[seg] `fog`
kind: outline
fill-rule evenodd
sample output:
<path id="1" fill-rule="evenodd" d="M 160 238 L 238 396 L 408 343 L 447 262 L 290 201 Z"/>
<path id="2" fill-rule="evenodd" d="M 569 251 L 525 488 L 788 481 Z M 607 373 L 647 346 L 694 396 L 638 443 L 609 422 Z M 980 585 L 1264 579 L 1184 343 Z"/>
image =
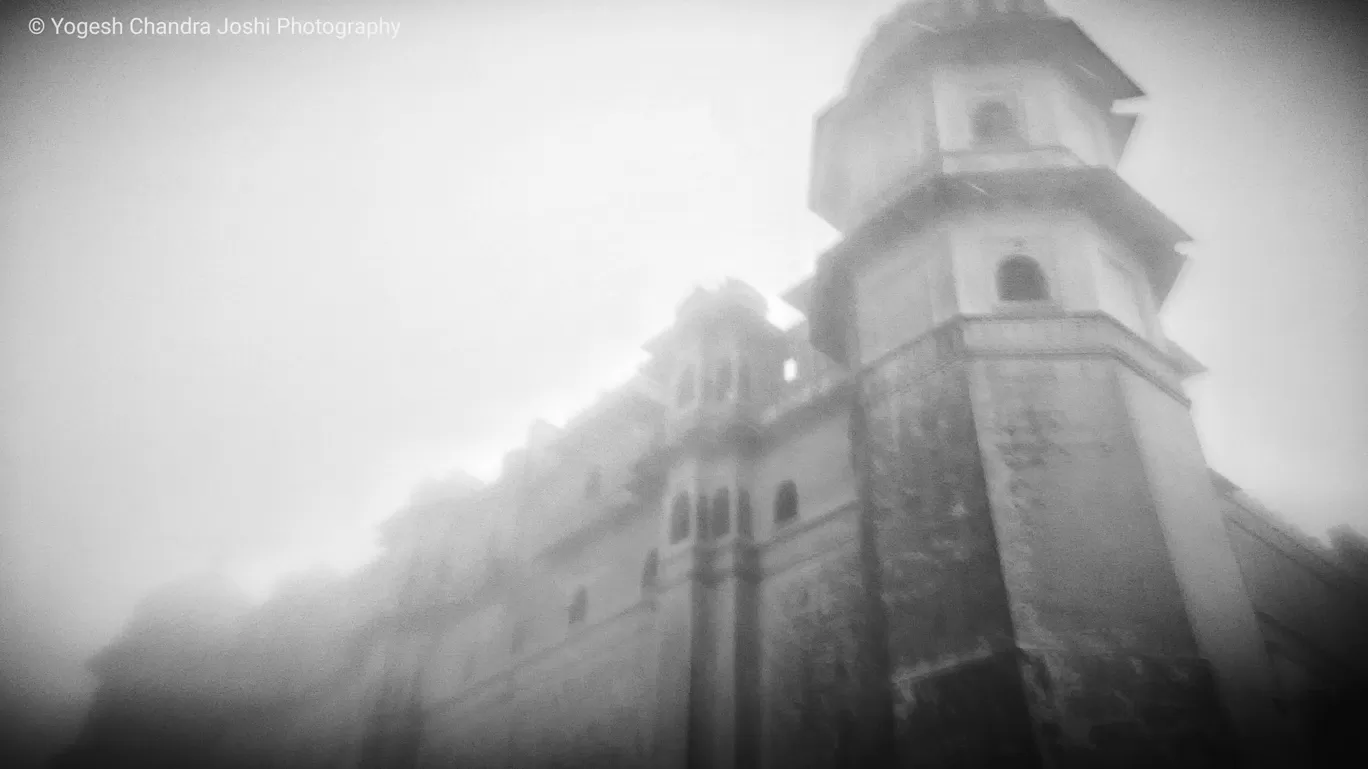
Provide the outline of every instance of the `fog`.
<path id="1" fill-rule="evenodd" d="M 321 565 L 346 572 L 375 554 L 374 525 L 399 508 L 422 481 L 462 469 L 488 481 L 535 417 L 561 423 L 630 373 L 693 285 L 735 275 L 774 297 L 806 275 L 837 234 L 805 208 L 812 119 L 840 90 L 861 40 L 895 0 L 412 3 L 58 2 L 7 8 L 0 39 L 0 434 L 5 722 L 50 740 L 66 739 L 94 683 L 83 663 L 121 630 L 138 600 L 169 580 L 215 571 L 257 601 L 280 575 Z M 1334 3 L 1281 11 L 1278 3 L 1055 0 L 1151 95 L 1121 174 L 1194 236 L 1190 264 L 1164 311 L 1169 334 L 1211 369 L 1189 386 L 1210 465 L 1313 536 L 1344 522 L 1368 532 L 1367 344 L 1368 119 L 1360 22 Z M 28 31 L 29 18 L 270 18 L 286 7 L 296 16 L 399 21 L 394 37 L 74 37 Z"/>

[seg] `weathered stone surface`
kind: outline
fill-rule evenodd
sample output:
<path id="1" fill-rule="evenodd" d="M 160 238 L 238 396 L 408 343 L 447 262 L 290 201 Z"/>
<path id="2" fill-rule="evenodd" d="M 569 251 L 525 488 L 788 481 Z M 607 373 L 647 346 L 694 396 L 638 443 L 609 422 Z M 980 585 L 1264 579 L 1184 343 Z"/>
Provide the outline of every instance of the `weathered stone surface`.
<path id="1" fill-rule="evenodd" d="M 1029 731 L 1014 671 L 995 660 L 1012 648 L 1012 628 L 1001 574 L 966 377 L 961 367 L 951 365 L 919 379 L 912 361 L 897 358 L 868 373 L 861 389 L 866 412 L 865 445 L 855 450 L 867 465 L 866 513 L 872 526 L 887 633 L 888 675 L 892 684 L 896 747 L 900 760 L 940 765 L 972 746 L 992 744 L 987 753 L 971 753 L 985 763 L 1020 760 L 1029 753 Z"/>
<path id="2" fill-rule="evenodd" d="M 866 402 L 869 470 L 884 597 L 889 624 L 891 662 L 895 668 L 912 667 L 984 649 L 1002 649 L 1011 645 L 1011 629 L 967 384 L 963 370 L 952 365 L 917 381 L 910 379 L 900 360 L 870 373 L 865 391 L 880 394 Z"/>
<path id="3" fill-rule="evenodd" d="M 1057 767 L 1148 767 L 1161 766 L 1209 768 L 1237 766 L 1230 733 L 1221 715 L 1209 666 L 1202 660 L 1116 655 L 1092 655 L 1053 651 L 1031 651 L 1021 655 L 1021 669 L 1044 756 Z"/>
<path id="4" fill-rule="evenodd" d="M 1030 767 L 1041 766 L 1032 737 L 1030 715 L 1024 702 L 1015 655 L 1009 651 L 951 661 L 941 668 L 922 673 L 906 669 L 895 676 L 895 710 L 900 765 L 924 767 Z"/>
<path id="5" fill-rule="evenodd" d="M 868 660 L 860 654 L 863 595 L 861 591 L 858 559 L 853 550 L 847 550 L 815 567 L 797 570 L 767 591 L 767 625 L 764 630 L 764 658 L 765 765 L 775 767 L 825 767 L 853 765 L 864 737 L 859 717 L 860 697 L 858 686 Z"/>
<path id="6" fill-rule="evenodd" d="M 643 766 L 649 764 L 654 704 L 653 645 L 649 626 L 642 626 L 639 632 L 608 648 L 598 647 L 589 639 L 566 652 L 555 664 L 527 671 L 514 682 L 509 766 L 521 767 L 591 766 L 616 767 Z"/>
<path id="7" fill-rule="evenodd" d="M 1100 653 L 1127 651 L 1146 654 L 1193 656 L 1196 648 L 1140 454 L 1125 420 L 1125 406 L 1114 374 L 1118 364 L 1105 358 L 988 360 L 972 364 L 972 384 L 979 440 L 1018 642 L 1028 648 L 1087 648 Z"/>

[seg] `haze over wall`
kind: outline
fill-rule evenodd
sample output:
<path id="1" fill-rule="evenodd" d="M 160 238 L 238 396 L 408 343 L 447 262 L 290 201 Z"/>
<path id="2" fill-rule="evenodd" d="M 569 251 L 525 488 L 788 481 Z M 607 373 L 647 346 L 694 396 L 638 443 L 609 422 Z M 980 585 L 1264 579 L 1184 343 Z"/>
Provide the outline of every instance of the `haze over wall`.
<path id="1" fill-rule="evenodd" d="M 258 594 L 281 571 L 321 561 L 345 568 L 370 556 L 370 526 L 400 505 L 420 480 L 461 466 L 488 480 L 535 416 L 560 422 L 634 370 L 639 344 L 665 326 L 694 283 L 734 274 L 774 296 L 804 276 L 835 234 L 805 209 L 811 118 L 839 92 L 859 44 L 893 0 L 502 2 L 57 2 L 9 8 L 0 29 L 0 486 L 6 721 L 76 713 L 91 683 L 81 661 L 115 634 L 140 596 L 164 581 L 215 565 Z M 1122 174 L 1196 237 L 1190 266 L 1165 310 L 1169 333 L 1212 369 L 1190 387 L 1211 465 L 1313 535 L 1343 521 L 1368 531 L 1366 296 L 1368 121 L 1360 22 L 1344 4 L 1142 0 L 1056 0 L 1151 94 Z M 68 37 L 28 32 L 29 18 L 245 19 L 254 16 L 399 21 L 394 38 Z"/>

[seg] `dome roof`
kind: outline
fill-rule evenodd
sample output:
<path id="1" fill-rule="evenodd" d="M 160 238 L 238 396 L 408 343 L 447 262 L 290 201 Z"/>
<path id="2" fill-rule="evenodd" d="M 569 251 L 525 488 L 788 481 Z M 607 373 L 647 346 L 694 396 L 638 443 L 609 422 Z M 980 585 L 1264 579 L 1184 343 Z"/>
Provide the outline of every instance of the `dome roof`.
<path id="1" fill-rule="evenodd" d="M 1054 16 L 1044 0 L 909 0 L 889 14 L 880 22 L 859 55 L 850 79 L 851 91 L 862 87 L 889 61 L 918 37 L 970 26 L 977 23 L 1012 16 Z"/>

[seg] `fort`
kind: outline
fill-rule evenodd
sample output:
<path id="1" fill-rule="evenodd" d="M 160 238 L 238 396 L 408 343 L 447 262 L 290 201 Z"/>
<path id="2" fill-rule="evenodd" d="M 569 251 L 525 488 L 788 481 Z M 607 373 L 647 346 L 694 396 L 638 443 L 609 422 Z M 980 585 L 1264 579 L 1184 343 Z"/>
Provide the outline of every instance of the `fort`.
<path id="1" fill-rule="evenodd" d="M 94 662 L 103 682 L 85 731 L 59 765 L 223 766 L 420 767 L 1099 767 L 1312 765 L 1353 733 L 1343 718 L 1368 680 L 1368 587 L 1363 540 L 1345 533 L 1332 549 L 1298 533 L 1207 467 L 1182 383 L 1202 367 L 1166 336 L 1158 313 L 1182 268 L 1185 233 L 1115 173 L 1137 119 L 1113 108 L 1144 93 L 1084 32 L 1037 0 L 920 0 L 887 16 L 861 52 L 846 92 L 815 120 L 810 206 L 844 236 L 784 298 L 806 318 L 789 330 L 770 324 L 763 296 L 737 280 L 687 297 L 672 326 L 643 346 L 651 357 L 635 378 L 562 428 L 539 422 L 488 486 L 459 478 L 425 490 L 385 525 L 385 555 L 344 581 L 286 591 L 259 609 L 241 611 L 231 644 L 180 628 L 183 659 L 148 658 L 161 626 L 140 619 Z M 200 585 L 158 598 L 180 608 L 213 605 Z"/>

